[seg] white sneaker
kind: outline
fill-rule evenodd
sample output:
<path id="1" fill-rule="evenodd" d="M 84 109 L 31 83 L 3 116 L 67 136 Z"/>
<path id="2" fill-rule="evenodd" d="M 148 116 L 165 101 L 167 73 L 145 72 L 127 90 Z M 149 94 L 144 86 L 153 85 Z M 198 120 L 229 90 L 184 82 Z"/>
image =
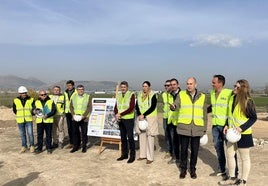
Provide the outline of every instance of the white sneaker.
<path id="1" fill-rule="evenodd" d="M 30 148 L 30 152 L 33 153 L 35 150 L 34 146 L 31 146 Z"/>
<path id="2" fill-rule="evenodd" d="M 223 172 L 219 172 L 215 175 L 217 176 L 221 176 L 227 173 Z"/>
<path id="3" fill-rule="evenodd" d="M 26 152 L 27 148 L 25 147 L 21 147 L 20 153 L 22 153 Z"/>

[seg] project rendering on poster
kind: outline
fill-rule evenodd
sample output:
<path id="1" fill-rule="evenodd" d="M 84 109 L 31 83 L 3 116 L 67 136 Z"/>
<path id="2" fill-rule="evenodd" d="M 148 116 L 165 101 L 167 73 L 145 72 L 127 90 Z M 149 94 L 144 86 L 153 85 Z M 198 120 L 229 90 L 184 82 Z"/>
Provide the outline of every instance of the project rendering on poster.
<path id="1" fill-rule="evenodd" d="M 114 109 L 116 101 L 116 99 L 114 98 L 93 98 L 92 101 L 92 112 L 89 119 L 88 126 L 88 136 L 106 137 L 111 138 L 120 138 L 120 133 L 118 123 L 115 118 Z"/>

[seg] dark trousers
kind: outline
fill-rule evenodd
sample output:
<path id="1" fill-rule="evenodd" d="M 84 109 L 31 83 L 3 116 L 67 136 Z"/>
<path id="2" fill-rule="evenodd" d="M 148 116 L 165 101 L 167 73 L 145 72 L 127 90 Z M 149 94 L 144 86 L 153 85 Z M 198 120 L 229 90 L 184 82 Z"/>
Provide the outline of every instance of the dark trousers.
<path id="1" fill-rule="evenodd" d="M 83 120 L 78 122 L 77 121 L 73 121 L 72 125 L 73 135 L 73 149 L 78 149 L 81 143 L 81 135 L 82 137 L 82 148 L 86 148 L 86 147 L 88 140 L 87 131 L 88 127 L 87 125 L 88 123 Z M 80 131 L 81 128 L 81 133 Z"/>
<path id="2" fill-rule="evenodd" d="M 187 136 L 181 135 L 181 169 L 182 171 L 186 171 L 187 170 L 187 166 L 188 152 L 189 143 L 191 143 L 191 147 L 190 164 L 190 170 L 191 172 L 196 170 L 196 166 L 197 162 L 198 154 L 200 143 L 200 136 L 193 137 L 191 136 Z"/>
<path id="3" fill-rule="evenodd" d="M 46 148 L 47 150 L 53 148 L 51 147 L 52 139 L 52 123 L 38 123 L 37 126 L 37 134 L 38 150 L 40 150 L 41 151 L 43 147 L 43 143 L 44 131 L 46 134 Z"/>
<path id="4" fill-rule="evenodd" d="M 180 159 L 180 154 L 181 144 L 180 135 L 177 134 L 176 130 L 177 126 L 176 126 L 171 123 L 167 125 L 167 131 L 166 136 L 167 134 L 167 139 L 169 140 L 170 148 L 170 153 L 171 153 L 173 158 L 178 159 Z"/>
<path id="5" fill-rule="evenodd" d="M 129 151 L 130 151 L 130 155 L 131 157 L 135 157 L 135 149 L 134 132 L 134 119 L 120 119 L 119 126 L 120 133 L 122 145 L 121 146 L 122 152 L 122 156 L 128 156 Z"/>
<path id="6" fill-rule="evenodd" d="M 72 121 L 72 117 L 71 113 L 67 113 L 65 114 L 66 118 L 67 126 L 68 130 L 69 142 L 71 144 L 73 144 L 73 132 Z"/>

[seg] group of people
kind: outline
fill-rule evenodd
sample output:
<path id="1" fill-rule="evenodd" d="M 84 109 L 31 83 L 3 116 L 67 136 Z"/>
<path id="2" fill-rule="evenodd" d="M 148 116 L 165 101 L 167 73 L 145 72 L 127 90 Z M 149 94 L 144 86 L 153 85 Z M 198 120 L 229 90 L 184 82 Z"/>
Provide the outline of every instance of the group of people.
<path id="1" fill-rule="evenodd" d="M 197 89 L 197 80 L 193 77 L 188 78 L 186 82 L 186 90 L 181 90 L 178 80 L 174 78 L 165 82 L 165 91 L 161 94 L 163 102 L 163 125 L 167 152 L 164 158 L 170 158 L 169 164 L 175 163 L 179 164 L 180 170 L 179 178 L 183 180 L 186 176 L 189 169 L 191 179 L 197 179 L 196 168 L 201 137 L 206 134 L 207 128 L 207 113 L 212 112 L 212 134 L 218 160 L 218 171 L 215 175 L 222 176 L 222 180 L 217 184 L 222 185 L 231 184 L 240 185 L 246 185 L 250 169 L 250 149 L 253 145 L 252 132 L 251 127 L 257 119 L 255 106 L 250 94 L 250 89 L 248 81 L 244 79 L 238 80 L 235 85 L 233 90 L 224 88 L 225 82 L 225 77 L 221 75 L 214 75 L 212 81 L 212 89 L 210 93 L 210 105 L 207 104 L 207 96 Z M 16 115 L 16 120 L 20 129 L 22 144 L 21 152 L 25 152 L 27 148 L 26 131 L 29 137 L 30 146 L 29 147 L 31 152 L 39 153 L 42 152 L 43 140 L 43 133 L 46 132 L 46 148 L 48 153 L 52 153 L 52 147 L 56 147 L 63 148 L 64 130 L 63 123 L 64 117 L 66 118 L 70 143 L 66 148 L 72 148 L 70 152 L 72 153 L 78 150 L 81 146 L 81 138 L 82 140 L 82 152 L 86 152 L 87 136 L 87 124 L 92 105 L 90 95 L 84 92 L 84 85 L 78 85 L 75 90 L 73 81 L 71 80 L 66 82 L 67 88 L 62 96 L 60 93 L 60 86 L 53 87 L 53 94 L 48 96 L 45 90 L 39 90 L 39 97 L 36 101 L 28 95 L 26 87 L 18 87 L 19 96 L 14 99 L 13 110 Z M 136 96 L 134 92 L 129 90 L 129 86 L 127 81 L 120 82 L 120 90 L 116 98 L 116 104 L 114 109 L 116 120 L 118 121 L 122 145 L 121 155 L 116 161 L 121 161 L 128 158 L 127 163 L 133 163 L 136 158 L 134 135 L 134 129 L 139 137 L 140 154 L 136 161 L 146 160 L 146 164 L 151 164 L 154 160 L 154 146 L 155 138 L 158 134 L 157 100 L 158 96 L 151 88 L 151 83 L 147 81 L 142 82 L 142 89 Z M 225 136 L 228 128 L 235 128 L 241 134 L 241 138 L 237 143 L 232 143 L 226 140 Z M 34 150 L 34 141 L 32 127 L 33 115 L 37 114 L 38 109 L 47 111 L 40 117 L 36 117 L 38 147 Z M 237 158 L 236 152 L 238 152 L 242 160 L 242 175 L 238 179 L 238 173 Z M 190 165 L 188 169 L 188 153 L 189 143 L 190 145 Z M 146 128 L 138 127 L 141 122 L 146 122 Z M 227 175 L 226 167 L 226 159 L 229 171 Z M 225 147 L 227 152 L 225 157 Z"/>
<path id="2" fill-rule="evenodd" d="M 222 180 L 217 184 L 222 185 L 246 185 L 250 170 L 250 153 L 249 149 L 253 146 L 252 132 L 251 127 L 257 119 L 255 106 L 250 94 L 250 87 L 248 81 L 244 79 L 238 80 L 234 86 L 233 90 L 224 88 L 226 78 L 222 75 L 214 75 L 212 81 L 212 89 L 210 92 L 210 104 L 206 106 L 205 95 L 197 90 L 197 84 L 196 79 L 192 77 L 186 81 L 186 91 L 180 91 L 177 80 L 172 79 L 165 82 L 165 90 L 162 94 L 163 104 L 163 125 L 165 133 L 165 138 L 167 146 L 167 152 L 166 157 L 171 157 L 170 163 L 175 162 L 180 163 L 180 178 L 184 179 L 187 173 L 187 166 L 188 144 L 191 143 L 190 153 L 191 151 L 189 171 L 192 179 L 197 178 L 195 165 L 196 166 L 199 147 L 199 139 L 206 133 L 207 127 L 207 113 L 212 112 L 212 131 L 213 141 L 218 160 L 218 171 L 214 175 L 222 176 Z M 241 139 L 235 143 L 226 140 L 226 135 L 228 128 L 235 128 L 241 135 Z M 242 165 L 241 178 L 238 179 L 237 150 L 241 158 Z M 227 174 L 226 167 L 226 159 L 229 170 L 229 174 Z M 227 155 L 225 157 L 225 147 Z M 174 131 L 174 124 L 176 130 Z"/>
<path id="3" fill-rule="evenodd" d="M 74 80 L 70 80 L 66 82 L 67 88 L 62 95 L 60 86 L 53 86 L 53 93 L 49 96 L 46 90 L 38 90 L 38 99 L 34 101 L 34 98 L 29 96 L 27 88 L 21 85 L 18 89 L 19 96 L 14 99 L 13 104 L 13 111 L 16 116 L 16 121 L 18 125 L 20 133 L 22 145 L 20 152 L 23 153 L 29 149 L 32 153 L 38 154 L 43 152 L 43 146 L 44 132 L 45 134 L 47 154 L 51 154 L 53 148 L 57 148 L 62 149 L 65 135 L 64 126 L 64 120 L 66 117 L 69 139 L 69 145 L 65 148 L 71 149 L 71 153 L 77 151 L 81 146 L 81 138 L 82 140 L 82 151 L 84 154 L 87 150 L 87 144 L 88 140 L 87 133 L 87 125 L 89 114 L 91 111 L 91 99 L 90 95 L 84 92 L 84 85 L 78 85 L 75 90 Z M 37 148 L 34 147 L 33 122 L 33 117 L 37 126 Z M 29 141 L 29 147 L 27 144 L 27 134 Z M 75 116 L 80 116 L 78 121 Z"/>

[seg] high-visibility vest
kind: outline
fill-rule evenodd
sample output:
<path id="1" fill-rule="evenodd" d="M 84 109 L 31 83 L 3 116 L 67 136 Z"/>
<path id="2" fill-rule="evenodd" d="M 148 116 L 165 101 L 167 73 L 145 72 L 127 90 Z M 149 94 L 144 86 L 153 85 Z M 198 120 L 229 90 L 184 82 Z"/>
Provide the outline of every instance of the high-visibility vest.
<path id="1" fill-rule="evenodd" d="M 230 128 L 236 127 L 240 127 L 242 125 L 246 122 L 247 122 L 249 118 L 247 118 L 245 114 L 241 111 L 241 109 L 240 105 L 237 104 L 232 113 L 232 107 L 234 99 L 234 95 L 233 97 L 232 95 L 229 103 L 228 116 L 228 124 Z M 249 128 L 240 134 L 252 134 L 252 130 L 251 127 Z"/>
<path id="2" fill-rule="evenodd" d="M 151 106 L 152 96 L 153 98 L 154 94 L 153 91 L 150 91 L 150 92 L 146 99 L 144 100 L 142 100 L 142 92 L 139 92 L 137 102 L 138 100 L 138 104 L 141 114 L 145 113 Z M 147 116 L 157 116 L 157 106 L 154 111 Z"/>
<path id="3" fill-rule="evenodd" d="M 117 105 L 118 113 L 121 113 L 127 110 L 129 107 L 132 95 L 134 95 L 134 93 L 130 91 L 127 91 L 123 97 L 123 94 L 121 93 L 119 93 L 117 99 Z M 134 108 L 132 112 L 127 114 L 123 116 L 120 117 L 123 119 L 133 119 L 134 117 Z"/>
<path id="4" fill-rule="evenodd" d="M 39 123 L 43 123 L 41 122 L 46 123 L 53 123 L 54 120 L 53 117 L 45 118 L 46 119 L 36 117 L 36 121 L 37 125 Z M 45 107 L 47 107 L 51 112 L 52 108 L 53 100 L 49 99 L 50 100 L 47 100 L 44 106 Z M 44 109 L 42 104 L 40 100 L 36 100 L 35 103 L 36 108 L 38 109 L 42 109 L 42 110 Z"/>
<path id="5" fill-rule="evenodd" d="M 178 109 L 174 110 L 169 110 L 168 115 L 168 124 L 172 124 L 176 126 L 178 125 L 177 121 L 178 122 L 179 113 Z M 170 92 L 169 94 L 171 97 L 171 99 L 169 99 L 169 104 L 174 104 L 174 100 L 175 101 L 173 96 Z"/>
<path id="6" fill-rule="evenodd" d="M 65 100 L 65 113 L 70 113 L 70 102 L 72 98 L 76 93 L 77 95 L 77 91 L 75 88 L 75 90 L 71 96 L 70 95 L 70 99 L 67 92 L 66 91 L 64 92 Z"/>
<path id="7" fill-rule="evenodd" d="M 224 126 L 226 122 L 228 113 L 228 103 L 230 99 L 231 93 L 232 95 L 232 90 L 230 89 L 222 89 L 216 100 L 215 91 L 216 90 L 213 90 L 210 92 L 212 108 L 212 124 L 215 125 Z"/>
<path id="8" fill-rule="evenodd" d="M 73 95 L 71 100 L 73 105 L 75 115 L 83 115 L 87 109 L 89 99 L 90 95 L 86 93 L 85 93 L 81 96 L 80 96 L 77 94 Z"/>
<path id="9" fill-rule="evenodd" d="M 163 92 L 162 94 L 163 106 L 163 117 L 164 119 L 168 119 L 168 115 L 170 111 L 170 105 L 172 101 L 173 103 L 173 98 L 171 94 L 167 92 Z"/>
<path id="10" fill-rule="evenodd" d="M 55 96 L 58 96 L 58 98 L 59 99 L 55 100 L 57 102 L 53 102 L 55 103 L 56 107 L 57 110 L 56 115 L 62 115 L 64 112 L 64 95 L 60 94 L 62 95 L 57 95 Z M 55 95 L 50 95 L 48 96 L 54 101 L 54 99 L 53 98 Z"/>
<path id="11" fill-rule="evenodd" d="M 19 98 L 15 98 L 14 101 L 15 106 L 16 104 L 16 121 L 18 124 L 26 122 L 32 122 L 33 118 L 32 120 L 32 113 L 31 115 L 32 108 L 32 104 L 34 100 L 35 99 L 31 98 L 27 99 L 24 106 L 22 104 L 20 99 Z"/>
<path id="12" fill-rule="evenodd" d="M 180 97 L 181 103 L 180 101 L 179 115 L 178 124 L 190 124 L 192 121 L 193 120 L 195 125 L 198 126 L 204 126 L 204 110 L 203 110 L 205 102 L 205 94 L 201 93 L 201 96 L 193 103 L 191 98 L 190 95 L 188 95 L 186 91 L 180 91 L 179 95 Z"/>

